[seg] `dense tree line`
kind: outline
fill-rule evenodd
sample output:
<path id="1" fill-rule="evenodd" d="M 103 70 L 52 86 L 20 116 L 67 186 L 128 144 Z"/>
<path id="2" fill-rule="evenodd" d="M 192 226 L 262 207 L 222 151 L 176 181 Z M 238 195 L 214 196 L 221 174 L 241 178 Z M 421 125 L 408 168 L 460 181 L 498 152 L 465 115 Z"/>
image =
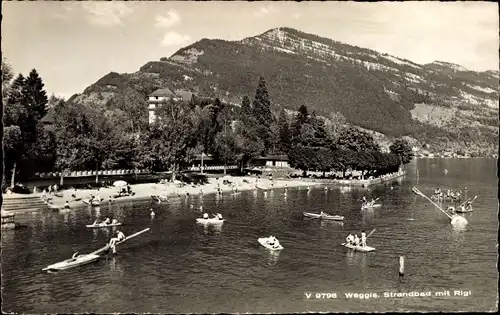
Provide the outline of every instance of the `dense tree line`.
<path id="1" fill-rule="evenodd" d="M 43 83 L 35 69 L 26 77 L 20 74 L 15 79 L 9 65 L 3 62 L 2 69 L 4 95 L 2 100 L 4 107 L 4 133 L 5 165 L 4 174 L 10 177 L 13 184 L 16 174 L 25 179 L 37 171 L 57 171 L 62 173 L 71 171 L 137 168 L 145 168 L 154 171 L 174 170 L 174 174 L 192 164 L 195 157 L 202 153 L 209 154 L 222 163 L 239 165 L 242 169 L 255 157 L 272 154 L 289 154 L 291 166 L 305 171 L 314 169 L 323 171 L 356 169 L 369 173 L 383 173 L 397 169 L 400 163 L 407 163 L 411 158 L 408 144 L 403 141 L 396 142 L 391 153 L 382 153 L 370 135 L 348 126 L 344 117 L 338 113 L 332 113 L 328 119 L 309 113 L 306 106 L 301 106 L 293 118 L 284 110 L 272 105 L 265 79 L 260 76 L 253 99 L 244 96 L 240 106 L 225 104 L 218 98 L 199 98 L 193 95 L 191 102 L 166 101 L 157 108 L 155 122 L 148 126 L 145 122 L 145 114 L 139 114 L 135 105 L 142 105 L 136 94 L 126 94 L 105 106 L 79 102 L 77 97 L 66 101 L 55 97 L 47 98 Z M 50 107 L 53 112 L 52 124 L 44 124 L 40 121 Z M 40 166 L 39 160 L 45 160 L 44 168 Z"/>

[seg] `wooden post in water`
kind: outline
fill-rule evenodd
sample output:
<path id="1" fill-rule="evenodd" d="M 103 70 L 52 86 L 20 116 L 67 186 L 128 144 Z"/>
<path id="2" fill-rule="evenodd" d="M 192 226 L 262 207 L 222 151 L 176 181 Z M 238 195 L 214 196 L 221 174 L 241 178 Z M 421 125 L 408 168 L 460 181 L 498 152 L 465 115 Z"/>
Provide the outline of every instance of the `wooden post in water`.
<path id="1" fill-rule="evenodd" d="M 399 259 L 399 275 L 400 277 L 404 277 L 404 256 L 400 256 Z"/>

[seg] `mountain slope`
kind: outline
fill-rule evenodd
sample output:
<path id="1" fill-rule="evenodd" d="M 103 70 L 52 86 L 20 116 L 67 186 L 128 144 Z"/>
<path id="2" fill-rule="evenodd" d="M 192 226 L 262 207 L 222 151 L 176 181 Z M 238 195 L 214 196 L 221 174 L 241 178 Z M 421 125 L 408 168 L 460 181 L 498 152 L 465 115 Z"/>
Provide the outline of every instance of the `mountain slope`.
<path id="1" fill-rule="evenodd" d="M 175 90 L 180 89 L 188 90 L 202 96 L 217 97 L 238 104 L 243 95 L 253 96 L 258 78 L 261 74 L 266 78 L 268 90 L 274 106 L 295 109 L 304 104 L 327 118 L 331 112 L 340 112 L 353 124 L 392 136 L 408 135 L 426 142 L 446 143 L 461 142 L 468 136 L 468 140 L 486 146 L 498 139 L 498 71 L 475 72 L 450 63 L 439 61 L 424 65 L 371 50 L 345 44 L 288 28 L 276 28 L 257 36 L 237 41 L 210 40 L 204 39 L 179 50 L 169 58 L 149 62 L 132 74 L 122 74 L 110 73 L 85 90 L 83 94 L 72 99 L 79 102 L 99 103 L 93 106 L 108 107 L 112 99 L 128 94 L 137 107 L 147 108 L 146 95 L 157 88 L 168 86 Z M 472 134 L 462 130 L 474 126 Z"/>

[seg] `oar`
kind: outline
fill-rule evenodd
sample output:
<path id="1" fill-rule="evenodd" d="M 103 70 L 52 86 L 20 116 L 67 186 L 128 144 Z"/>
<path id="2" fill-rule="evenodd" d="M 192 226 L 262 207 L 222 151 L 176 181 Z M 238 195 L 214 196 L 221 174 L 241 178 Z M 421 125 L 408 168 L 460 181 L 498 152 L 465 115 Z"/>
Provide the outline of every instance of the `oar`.
<path id="1" fill-rule="evenodd" d="M 147 229 L 142 230 L 131 235 L 130 235 L 123 240 L 115 244 L 118 244 L 130 239 L 138 235 L 150 230 L 150 228 L 145 228 Z"/>
<path id="2" fill-rule="evenodd" d="M 419 195 L 427 199 L 428 200 L 440 210 L 446 215 L 448 216 L 450 220 L 453 219 L 453 218 L 440 207 L 429 198 L 420 191 L 415 187 L 413 187 L 412 190 L 415 194 Z"/>
<path id="3" fill-rule="evenodd" d="M 367 238 L 373 234 L 375 232 L 376 228 L 372 230 L 366 238 Z"/>
<path id="4" fill-rule="evenodd" d="M 476 197 L 477 199 L 477 194 L 472 201 L 470 201 L 471 204 L 474 200 L 475 202 Z"/>
<path id="5" fill-rule="evenodd" d="M 466 203 L 472 199 L 473 198 L 469 198 L 460 205 L 457 207 L 459 208 Z M 474 201 L 477 197 L 477 194 L 473 199 Z"/>

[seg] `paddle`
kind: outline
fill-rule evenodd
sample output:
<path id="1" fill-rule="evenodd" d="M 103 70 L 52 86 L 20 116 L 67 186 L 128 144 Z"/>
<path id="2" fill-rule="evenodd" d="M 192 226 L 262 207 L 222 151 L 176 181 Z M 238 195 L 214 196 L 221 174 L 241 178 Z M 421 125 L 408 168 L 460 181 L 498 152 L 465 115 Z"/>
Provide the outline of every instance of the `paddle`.
<path id="1" fill-rule="evenodd" d="M 447 216 L 448 216 L 450 220 L 453 219 L 450 215 L 435 203 L 429 198 L 420 191 L 415 187 L 413 187 L 412 190 L 415 194 L 419 195 L 427 199 L 428 200 L 440 210 Z"/>
<path id="2" fill-rule="evenodd" d="M 369 235 L 365 238 L 367 238 L 373 234 L 375 232 L 376 228 L 372 230 L 373 231 L 369 233 Z"/>

